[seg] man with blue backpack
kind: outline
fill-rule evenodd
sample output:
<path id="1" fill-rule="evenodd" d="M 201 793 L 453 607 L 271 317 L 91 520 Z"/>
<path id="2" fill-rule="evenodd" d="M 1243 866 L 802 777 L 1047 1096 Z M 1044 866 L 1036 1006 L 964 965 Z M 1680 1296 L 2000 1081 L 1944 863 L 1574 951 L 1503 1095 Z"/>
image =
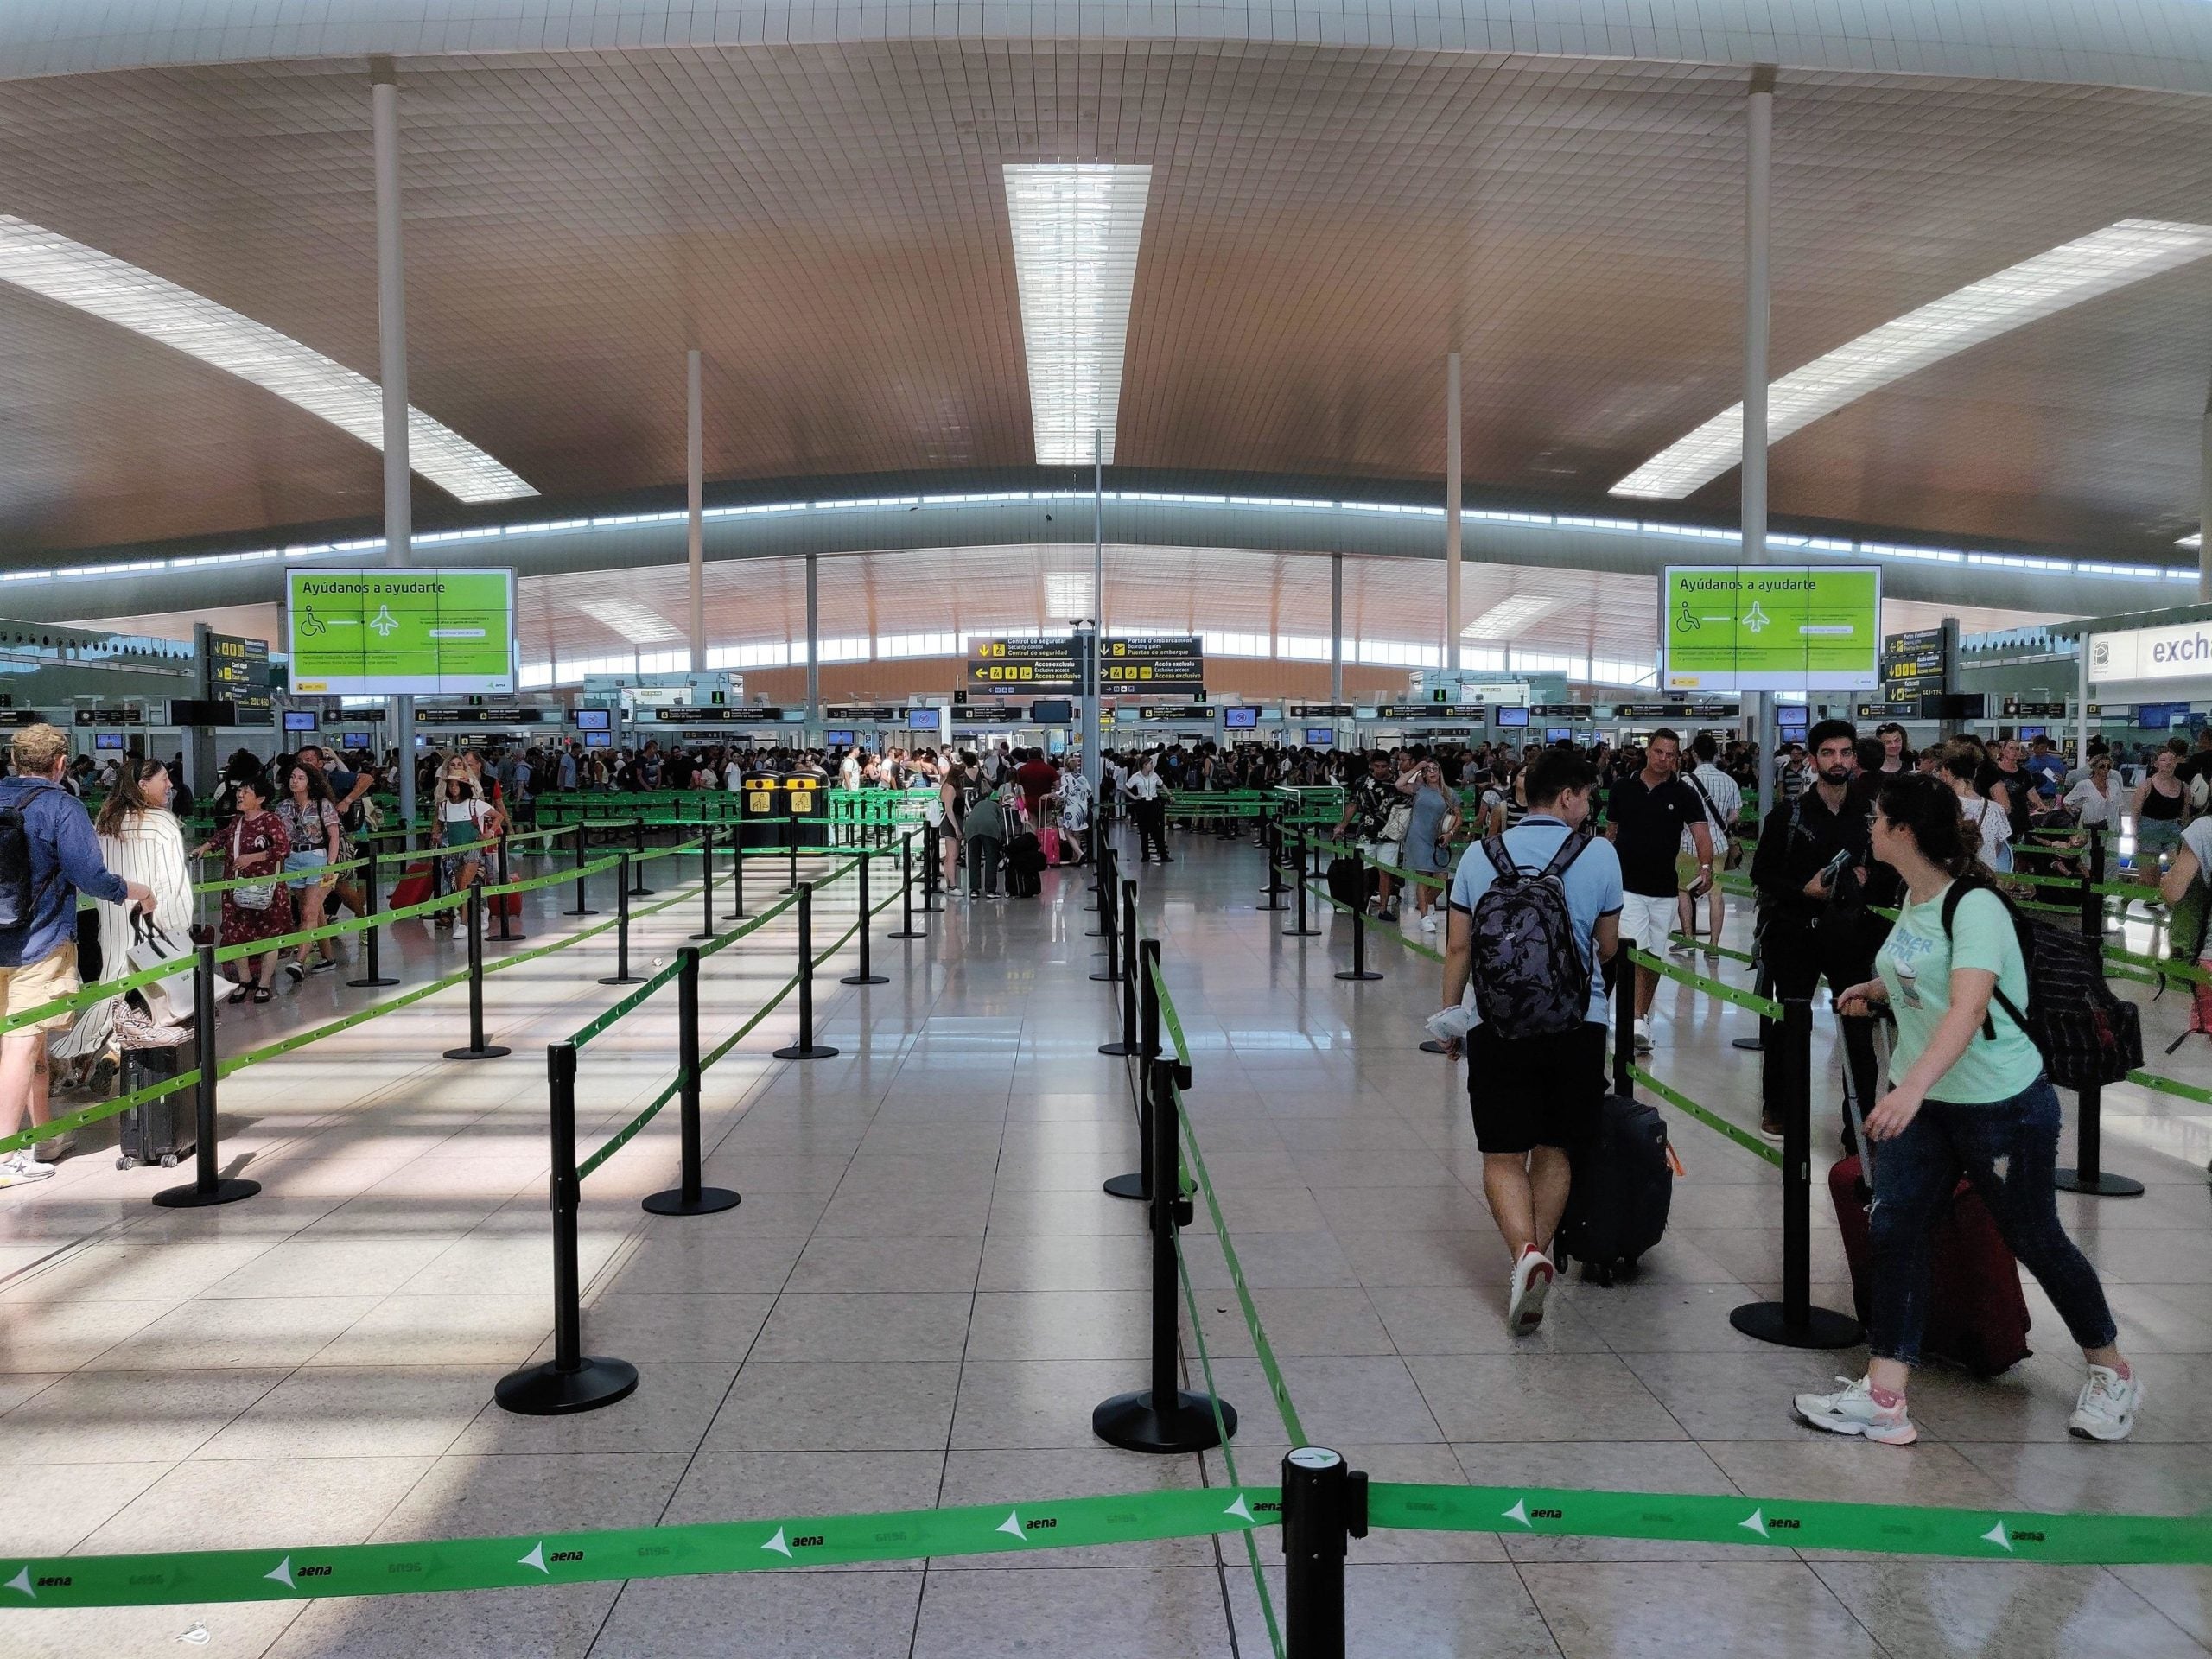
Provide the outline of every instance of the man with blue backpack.
<path id="1" fill-rule="evenodd" d="M 1624 883 L 1614 846 L 1586 829 L 1598 774 L 1589 761 L 1569 747 L 1541 752 L 1524 774 L 1528 813 L 1516 826 L 1468 848 L 1452 884 L 1443 1012 L 1436 1023 L 1453 1053 L 1466 1050 L 1471 1117 L 1483 1160 L 1484 1195 L 1512 1261 L 1506 1324 L 1516 1335 L 1536 1330 L 1556 1268 L 1551 1252 L 1572 1184 L 1571 1154 L 1593 1141 L 1606 1094 L 1607 993 L 1601 969 L 1618 948 Z"/>
<path id="2" fill-rule="evenodd" d="M 73 995 L 80 988 L 76 957 L 78 892 L 112 903 L 130 902 L 152 911 L 156 900 L 150 890 L 107 870 L 90 819 L 83 805 L 60 783 L 67 765 L 68 739 L 51 724 L 18 728 L 10 746 L 14 775 L 0 780 L 0 1016 L 10 1020 Z M 48 1032 L 70 1025 L 73 1014 L 64 1011 L 0 1034 L 0 1139 L 16 1134 L 27 1112 L 36 1121 L 45 1121 L 44 1058 Z M 0 1158 L 0 1187 L 50 1177 L 53 1166 L 38 1163 L 28 1147 Z"/>

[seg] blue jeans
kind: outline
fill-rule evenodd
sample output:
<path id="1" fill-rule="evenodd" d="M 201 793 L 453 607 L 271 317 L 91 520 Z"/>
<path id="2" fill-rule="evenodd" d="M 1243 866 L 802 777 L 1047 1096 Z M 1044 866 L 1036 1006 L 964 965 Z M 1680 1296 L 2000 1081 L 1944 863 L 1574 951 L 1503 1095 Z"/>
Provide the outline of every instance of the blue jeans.
<path id="1" fill-rule="evenodd" d="M 2113 1344 L 2117 1332 L 2095 1271 L 2062 1228 L 2056 1212 L 2053 1177 L 2061 1122 L 2059 1098 L 2049 1081 L 2042 1079 L 2009 1101 L 1966 1105 L 1926 1101 L 1902 1135 L 1876 1144 L 1871 1230 L 1872 1281 L 1868 1349 L 1873 1357 L 1917 1363 L 1929 1297 L 1929 1232 L 1962 1173 L 1971 1181 L 2010 1248 L 2049 1295 L 2077 1344 L 2087 1351 Z"/>

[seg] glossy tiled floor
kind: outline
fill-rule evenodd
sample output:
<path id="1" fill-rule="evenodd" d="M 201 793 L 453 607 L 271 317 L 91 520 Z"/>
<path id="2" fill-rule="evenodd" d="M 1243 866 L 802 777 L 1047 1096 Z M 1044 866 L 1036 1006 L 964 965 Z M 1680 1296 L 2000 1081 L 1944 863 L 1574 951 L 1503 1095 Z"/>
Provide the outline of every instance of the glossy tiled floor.
<path id="1" fill-rule="evenodd" d="M 884 988 L 822 988 L 823 1037 L 845 1052 L 802 1067 L 766 1059 L 791 1024 L 773 1018 L 709 1079 L 709 1175 L 747 1193 L 738 1211 L 690 1221 L 645 1217 L 634 1199 L 671 1177 L 674 1125 L 657 1122 L 586 1185 L 587 1346 L 641 1365 L 632 1400 L 569 1421 L 514 1419 L 489 1404 L 495 1377 L 544 1346 L 549 1321 L 541 1046 L 607 1004 L 594 944 L 493 980 L 493 1027 L 517 1054 L 470 1068 L 435 1058 L 456 1036 L 450 996 L 239 1076 L 226 1090 L 226 1156 L 250 1152 L 264 1194 L 220 1211 L 150 1211 L 143 1194 L 170 1179 L 83 1155 L 43 1187 L 0 1195 L 0 1441 L 6 1549 L 43 1552 L 291 1544 L 946 1504 L 1221 1481 L 1217 1459 L 1143 1459 L 1091 1438 L 1090 1407 L 1144 1379 L 1143 1216 L 1096 1190 L 1135 1155 L 1124 1076 L 1094 1052 L 1108 1022 L 1075 881 L 1049 875 L 1044 901 L 956 907 L 925 943 L 877 944 Z M 1300 943 L 1255 911 L 1257 854 L 1205 840 L 1145 892 L 1197 1071 L 1189 1102 L 1243 1260 L 1307 1432 L 1382 1478 L 2183 1511 L 2211 1506 L 2212 1285 L 2206 1122 L 2126 1090 L 2110 1100 L 2107 1161 L 2152 1183 L 2145 1198 L 2062 1206 L 2099 1266 L 2153 1392 L 2135 1444 L 2091 1447 L 2064 1437 L 2074 1370 L 2054 1317 L 2033 1292 L 2038 1356 L 1999 1383 L 1928 1376 L 1915 1393 L 1924 1441 L 1906 1452 L 1819 1438 L 1789 1421 L 1786 1395 L 1860 1358 L 1770 1351 L 1734 1333 L 1726 1310 L 1775 1289 L 1780 1203 L 1768 1166 L 1688 1123 L 1671 1233 L 1633 1284 L 1561 1287 L 1541 1338 L 1516 1345 L 1501 1330 L 1503 1269 L 1454 1070 L 1413 1046 L 1438 994 L 1434 968 L 1378 940 L 1379 984 L 1338 982 L 1345 933 Z M 211 1655 L 1259 1656 L 1268 1643 L 1243 1552 L 1205 1540 L 1002 1559 L 373 1601 L 0 1615 L 0 1654 L 168 1653 L 197 1626 Z M 1779 1552 L 1394 1532 L 1353 1546 L 1354 1654 L 2195 1654 L 2212 1635 L 2212 1575 L 1812 1558 Z M 1186 1238 L 1223 1390 L 1243 1413 L 1239 1470 L 1267 1481 L 1284 1441 L 1211 1241 Z M 1726 1045 L 1745 1017 L 1669 990 L 1653 1071 L 1732 1116 L 1753 1111 L 1751 1065 Z M 579 1106 L 588 1145 L 659 1085 L 673 1060 L 658 1003 L 585 1052 Z M 705 996 L 710 1033 L 726 1029 L 788 969 L 790 936 L 772 929 L 715 961 Z M 1841 1305 L 1841 1259 L 1816 1205 L 1815 1294 Z M 696 924 L 696 906 L 641 924 L 650 958 Z"/>

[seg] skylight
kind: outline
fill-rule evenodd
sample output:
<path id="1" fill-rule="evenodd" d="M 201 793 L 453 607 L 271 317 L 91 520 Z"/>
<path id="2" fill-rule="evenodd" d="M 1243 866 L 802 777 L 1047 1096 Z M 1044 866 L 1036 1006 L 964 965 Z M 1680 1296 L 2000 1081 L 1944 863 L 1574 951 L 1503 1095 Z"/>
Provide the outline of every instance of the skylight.
<path id="1" fill-rule="evenodd" d="M 1089 574 L 1047 572 L 1045 576 L 1046 616 L 1055 620 L 1074 621 L 1091 617 L 1091 582 Z"/>
<path id="2" fill-rule="evenodd" d="M 682 638 L 682 632 L 659 613 L 633 601 L 601 599 L 589 602 L 589 614 L 635 645 L 658 644 Z"/>
<path id="3" fill-rule="evenodd" d="M 1151 168 L 1141 164 L 1007 164 L 1004 173 L 1032 402 L 1038 465 L 1081 464 L 1092 461 L 1094 431 L 1103 435 L 1103 460 L 1112 463 L 1126 340 Z"/>
<path id="4" fill-rule="evenodd" d="M 2199 532 L 2180 538 L 2177 544 L 2184 548 L 2201 549 L 2203 543 L 2203 537 L 2201 530 Z"/>
<path id="5" fill-rule="evenodd" d="M 1509 639 L 1538 619 L 1555 610 L 1564 601 L 1541 595 L 1525 594 L 1509 597 L 1462 628 L 1462 637 L 1481 639 Z"/>
<path id="6" fill-rule="evenodd" d="M 0 280 L 116 324 L 264 388 L 380 450 L 382 446 L 381 394 L 377 384 L 285 334 L 118 258 L 13 216 L 0 213 Z M 463 502 L 491 502 L 537 494 L 531 486 L 487 454 L 417 409 L 409 410 L 409 460 L 414 471 Z"/>
<path id="7" fill-rule="evenodd" d="M 1770 384 L 1768 430 L 1770 445 L 1882 386 L 2010 330 L 2212 253 L 2212 226 L 2126 219 L 1977 281 L 1863 334 Z M 1742 461 L 1742 406 L 1738 402 L 1659 453 L 1611 487 L 1614 495 L 1660 499 L 1684 499 Z"/>

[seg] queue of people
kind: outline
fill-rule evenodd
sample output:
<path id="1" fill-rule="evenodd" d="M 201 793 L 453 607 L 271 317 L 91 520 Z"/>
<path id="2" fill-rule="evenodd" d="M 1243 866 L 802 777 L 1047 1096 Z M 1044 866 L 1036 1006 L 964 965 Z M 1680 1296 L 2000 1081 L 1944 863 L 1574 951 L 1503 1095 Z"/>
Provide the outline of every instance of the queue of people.
<path id="1" fill-rule="evenodd" d="M 1936 1224 L 1961 1175 L 1971 1183 L 2013 1255 L 2044 1288 L 2082 1353 L 2086 1370 L 2068 1424 L 2075 1437 L 2107 1442 L 2128 1437 L 2145 1397 L 2095 1272 L 2059 1223 L 2053 1179 L 2061 1105 L 2022 1010 L 2029 1005 L 2029 963 L 1969 804 L 1993 795 L 1960 786 L 1966 757 L 1947 749 L 1930 768 L 1860 743 L 1849 723 L 1833 720 L 1808 732 L 1806 778 L 1763 824 L 1753 868 L 1762 950 L 1780 995 L 1806 996 L 1823 976 L 1834 990 L 1863 1122 L 1870 1205 L 1868 1369 L 1834 1391 L 1796 1394 L 1791 1410 L 1808 1427 L 1895 1446 L 1916 1439 L 1906 1400 L 1929 1321 Z M 1460 855 L 1452 880 L 1442 1009 L 1428 1022 L 1465 1068 L 1486 1197 L 1506 1254 L 1506 1325 L 1516 1336 L 1540 1330 L 1579 1161 L 1598 1155 L 1610 997 L 1638 994 L 1628 980 L 1608 990 L 1607 972 L 1623 940 L 1674 922 L 1674 858 L 1688 834 L 1693 897 L 1713 847 L 1698 830 L 1701 803 L 1675 773 L 1675 734 L 1661 731 L 1646 744 L 1642 765 L 1611 784 L 1605 835 L 1592 825 L 1604 776 L 1590 757 L 1562 745 L 1531 760 L 1516 785 L 1523 815 L 1503 833 L 1489 829 Z M 2166 896 L 2212 871 L 2212 817 L 2179 851 Z M 1873 1063 L 1878 1017 L 1897 1027 L 1885 1088 Z M 2025 782 L 2026 758 L 1998 756 L 1996 789 Z M 1389 781 L 1383 756 L 1363 794 L 1379 798 Z M 1893 925 L 1872 913 L 1884 900 L 1897 907 Z"/>

